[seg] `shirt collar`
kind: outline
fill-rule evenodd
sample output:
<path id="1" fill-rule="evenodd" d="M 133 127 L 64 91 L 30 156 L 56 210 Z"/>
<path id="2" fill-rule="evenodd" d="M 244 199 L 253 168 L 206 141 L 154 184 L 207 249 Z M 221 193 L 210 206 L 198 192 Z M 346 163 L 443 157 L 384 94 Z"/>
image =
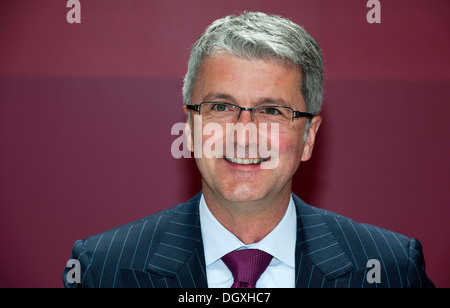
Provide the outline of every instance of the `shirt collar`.
<path id="1" fill-rule="evenodd" d="M 202 194 L 199 207 L 200 215 L 200 222 L 203 241 L 205 254 L 205 262 L 207 266 L 215 262 L 226 254 L 236 249 L 245 248 L 260 249 L 270 254 L 275 258 L 289 266 L 295 269 L 296 224 L 296 212 L 294 202 L 291 194 L 289 204 L 285 214 L 279 223 L 267 236 L 257 243 L 246 245 L 242 242 L 233 234 L 224 227 L 214 216 L 210 211 Z"/>

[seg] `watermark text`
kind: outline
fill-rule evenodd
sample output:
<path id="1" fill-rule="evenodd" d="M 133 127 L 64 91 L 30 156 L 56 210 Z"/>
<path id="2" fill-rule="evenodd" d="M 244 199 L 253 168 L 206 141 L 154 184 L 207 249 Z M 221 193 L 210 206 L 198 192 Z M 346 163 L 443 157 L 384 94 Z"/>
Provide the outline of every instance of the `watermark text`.
<path id="1" fill-rule="evenodd" d="M 381 23 L 381 4 L 379 0 L 368 0 L 368 1 L 366 5 L 367 8 L 371 8 L 367 13 L 366 18 L 367 22 L 371 24 L 376 23 Z"/>
<path id="2" fill-rule="evenodd" d="M 171 130 L 171 135 L 180 135 L 172 142 L 171 149 L 171 153 L 174 158 L 178 159 L 182 157 L 186 158 L 190 158 L 193 152 L 194 158 L 226 158 L 234 160 L 238 163 L 249 164 L 260 164 L 261 169 L 273 169 L 277 167 L 279 162 L 278 148 L 279 148 L 279 123 L 261 123 L 257 125 L 252 122 L 246 124 L 240 123 L 230 123 L 222 124 L 209 122 L 203 125 L 202 116 L 194 115 L 194 130 L 192 133 L 189 124 L 185 123 L 176 123 Z"/>
<path id="3" fill-rule="evenodd" d="M 71 9 L 67 12 L 66 17 L 67 22 L 71 24 L 76 23 L 81 23 L 81 2 L 80 4 L 79 0 L 68 0 L 66 7 Z"/>

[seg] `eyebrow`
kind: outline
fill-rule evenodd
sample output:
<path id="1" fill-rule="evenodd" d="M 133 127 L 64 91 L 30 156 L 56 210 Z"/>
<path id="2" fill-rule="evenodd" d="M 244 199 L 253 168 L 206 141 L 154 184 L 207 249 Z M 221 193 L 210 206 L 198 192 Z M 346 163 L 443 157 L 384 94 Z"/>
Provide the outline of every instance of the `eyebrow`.
<path id="1" fill-rule="evenodd" d="M 280 98 L 262 98 L 257 101 L 258 103 L 258 105 L 267 105 L 265 104 L 280 106 L 290 107 L 290 103 L 289 105 L 284 99 Z"/>
<path id="2" fill-rule="evenodd" d="M 290 104 L 284 100 L 285 99 L 279 98 L 263 97 L 256 100 L 256 106 L 267 105 L 285 106 L 290 107 L 291 104 Z M 231 95 L 224 93 L 217 93 L 209 92 L 203 99 L 203 101 L 215 100 L 219 100 L 221 99 L 233 102 L 235 104 L 237 104 L 237 99 L 235 98 Z"/>
<path id="3" fill-rule="evenodd" d="M 212 100 L 222 99 L 234 102 L 236 102 L 236 99 L 231 95 L 223 93 L 217 93 L 209 92 L 203 99 L 203 101 L 207 101 Z"/>

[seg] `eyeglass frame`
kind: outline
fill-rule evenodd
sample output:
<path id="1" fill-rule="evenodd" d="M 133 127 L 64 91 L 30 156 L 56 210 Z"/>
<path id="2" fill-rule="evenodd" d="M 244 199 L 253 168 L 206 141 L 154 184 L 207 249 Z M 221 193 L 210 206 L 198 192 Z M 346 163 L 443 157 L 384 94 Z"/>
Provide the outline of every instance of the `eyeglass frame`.
<path id="1" fill-rule="evenodd" d="M 204 104 L 224 104 L 239 108 L 239 113 L 236 120 L 238 120 L 240 117 L 242 111 L 250 111 L 251 117 L 254 122 L 254 117 L 253 110 L 255 109 L 267 107 L 278 108 L 276 107 L 290 109 L 292 113 L 292 123 L 294 120 L 294 118 L 302 118 L 302 117 L 310 119 L 314 117 L 314 115 L 310 113 L 298 111 L 293 110 L 291 107 L 283 106 L 274 106 L 270 105 L 264 106 L 258 106 L 246 108 L 234 104 L 222 102 L 203 102 L 199 104 L 195 104 L 187 105 L 186 106 L 187 109 L 199 112 L 199 115 L 201 115 L 201 106 Z"/>

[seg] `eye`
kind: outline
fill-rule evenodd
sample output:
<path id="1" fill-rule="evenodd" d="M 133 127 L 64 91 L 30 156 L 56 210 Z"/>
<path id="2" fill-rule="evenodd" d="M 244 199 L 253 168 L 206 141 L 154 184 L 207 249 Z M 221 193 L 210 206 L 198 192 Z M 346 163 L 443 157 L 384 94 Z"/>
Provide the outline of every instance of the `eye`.
<path id="1" fill-rule="evenodd" d="M 262 113 L 269 115 L 279 115 L 280 113 L 280 112 L 277 108 L 273 107 L 264 107 L 266 108 L 262 108 Z"/>
<path id="2" fill-rule="evenodd" d="M 227 104 L 221 103 L 216 103 L 218 104 L 214 104 L 212 108 L 215 111 L 220 111 L 218 112 L 227 111 L 229 110 L 229 106 Z"/>

